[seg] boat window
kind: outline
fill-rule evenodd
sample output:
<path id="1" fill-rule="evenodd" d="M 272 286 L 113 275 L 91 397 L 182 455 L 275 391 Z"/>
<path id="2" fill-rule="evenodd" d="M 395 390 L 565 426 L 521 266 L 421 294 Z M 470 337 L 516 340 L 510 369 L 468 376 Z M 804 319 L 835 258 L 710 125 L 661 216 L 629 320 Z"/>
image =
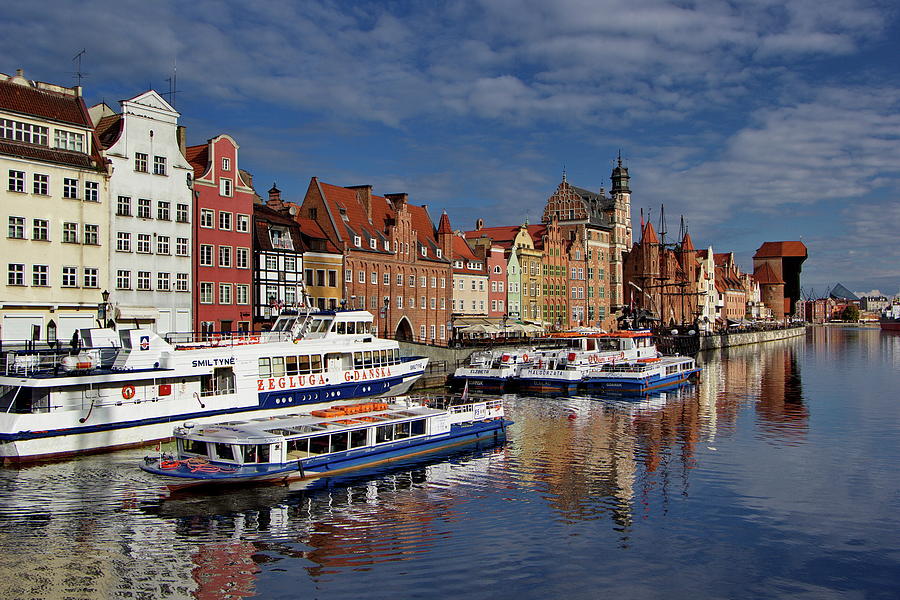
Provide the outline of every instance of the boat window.
<path id="1" fill-rule="evenodd" d="M 253 444 L 249 445 L 244 445 L 240 446 L 243 453 L 243 463 L 266 463 L 270 462 L 269 445 L 258 445 Z"/>
<path id="2" fill-rule="evenodd" d="M 596 340 L 592 339 L 593 338 L 588 338 L 586 341 L 586 350 L 590 351 L 594 351 L 596 348 Z"/>
<path id="3" fill-rule="evenodd" d="M 309 438 L 309 454 L 314 455 L 323 454 L 328 452 L 330 447 L 329 436 L 327 434 Z"/>
<path id="4" fill-rule="evenodd" d="M 361 352 L 353 352 L 353 365 L 355 369 L 359 369 L 363 367 L 363 360 L 362 356 L 363 356 Z"/>
<path id="5" fill-rule="evenodd" d="M 368 429 L 358 429 L 350 431 L 350 448 L 357 448 L 366 446 L 368 442 Z"/>
<path id="6" fill-rule="evenodd" d="M 277 377 L 284 376 L 285 372 L 285 364 L 284 357 L 272 357 L 272 376 Z"/>
<path id="7" fill-rule="evenodd" d="M 301 438 L 299 439 L 295 439 L 287 440 L 286 445 L 288 459 L 304 458 L 309 454 L 309 438 Z"/>
<path id="8" fill-rule="evenodd" d="M 410 437 L 410 422 L 403 422 L 395 424 L 394 435 L 395 439 L 402 439 Z"/>
<path id="9" fill-rule="evenodd" d="M 420 435 L 424 435 L 426 431 L 426 419 L 419 419 L 410 422 L 410 432 L 412 436 Z"/>
<path id="10" fill-rule="evenodd" d="M 338 452 L 348 450 L 348 442 L 349 436 L 347 430 L 342 432 L 330 434 L 330 452 Z"/>
<path id="11" fill-rule="evenodd" d="M 399 349 L 393 349 L 392 352 L 393 357 L 392 362 L 392 364 L 396 364 L 400 362 L 399 351 Z"/>
<path id="12" fill-rule="evenodd" d="M 299 356 L 299 374 L 306 374 L 310 373 L 310 356 Z"/>
<path id="13" fill-rule="evenodd" d="M 207 456 L 207 446 L 206 442 L 187 438 L 187 439 L 178 440 L 182 446 L 182 452 L 202 456 Z"/>
<path id="14" fill-rule="evenodd" d="M 214 449 L 215 457 L 222 460 L 235 461 L 235 459 L 232 445 L 224 443 L 214 443 Z"/>
<path id="15" fill-rule="evenodd" d="M 209 396 L 234 393 L 235 388 L 234 375 L 232 367 L 220 367 L 214 369 L 212 375 L 202 375 L 200 379 L 200 396 Z"/>
<path id="16" fill-rule="evenodd" d="M 259 373 L 260 377 L 266 378 L 271 376 L 271 359 L 267 357 L 265 358 L 259 358 Z"/>
<path id="17" fill-rule="evenodd" d="M 346 328 L 346 324 L 343 322 L 338 322 L 337 324 L 336 322 L 335 332 L 338 334 L 345 334 Z"/>
<path id="18" fill-rule="evenodd" d="M 364 322 L 359 325 L 361 325 L 363 329 L 362 329 L 361 333 L 370 334 L 371 332 L 372 323 L 370 322 Z"/>
<path id="19" fill-rule="evenodd" d="M 355 322 L 347 322 L 346 325 L 346 333 L 349 334 L 355 334 L 356 332 Z"/>
<path id="20" fill-rule="evenodd" d="M 289 376 L 298 374 L 298 370 L 297 357 L 295 356 L 285 356 L 286 366 L 286 374 Z"/>
<path id="21" fill-rule="evenodd" d="M 379 354 L 379 358 L 377 360 L 379 366 L 382 366 L 386 364 L 386 352 L 385 350 L 381 350 L 377 353 Z"/>
<path id="22" fill-rule="evenodd" d="M 394 426 L 392 423 L 387 425 L 383 425 L 376 427 L 376 443 L 381 443 L 388 442 L 393 440 Z"/>
<path id="23" fill-rule="evenodd" d="M 340 353 L 329 353 L 325 355 L 326 364 L 326 368 L 330 371 L 344 369 L 343 355 Z M 350 354 L 347 354 L 349 359 Z"/>
<path id="24" fill-rule="evenodd" d="M 322 363 L 320 355 L 310 355 L 311 367 L 311 373 L 322 373 Z"/>
<path id="25" fill-rule="evenodd" d="M 371 367 L 372 365 L 372 352 L 370 351 L 364 351 L 364 366 L 367 367 Z"/>

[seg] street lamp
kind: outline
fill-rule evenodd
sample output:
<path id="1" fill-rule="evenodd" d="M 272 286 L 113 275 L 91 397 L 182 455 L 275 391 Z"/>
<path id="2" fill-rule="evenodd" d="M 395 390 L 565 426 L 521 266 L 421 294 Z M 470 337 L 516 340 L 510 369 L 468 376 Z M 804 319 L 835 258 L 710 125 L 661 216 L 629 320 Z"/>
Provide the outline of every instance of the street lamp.
<path id="1" fill-rule="evenodd" d="M 109 306 L 108 301 L 110 294 L 109 290 L 104 290 L 101 294 L 102 299 L 102 303 L 98 304 L 98 322 L 101 328 L 107 327 L 108 314 L 108 310 Z"/>

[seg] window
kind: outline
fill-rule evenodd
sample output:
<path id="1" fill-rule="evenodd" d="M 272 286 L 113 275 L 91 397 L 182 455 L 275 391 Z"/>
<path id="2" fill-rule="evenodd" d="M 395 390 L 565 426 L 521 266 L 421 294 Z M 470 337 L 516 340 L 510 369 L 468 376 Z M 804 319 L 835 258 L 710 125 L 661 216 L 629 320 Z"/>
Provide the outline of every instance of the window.
<path id="1" fill-rule="evenodd" d="M 220 178 L 219 182 L 220 188 L 220 196 L 231 197 L 232 195 L 232 180 L 227 178 Z"/>
<path id="2" fill-rule="evenodd" d="M 212 253 L 213 255 L 213 245 L 207 244 L 200 244 L 200 257 L 199 262 L 200 266 L 212 266 L 213 264 Z"/>
<path id="3" fill-rule="evenodd" d="M 249 286 L 244 284 L 236 284 L 236 304 L 249 304 Z"/>
<path id="4" fill-rule="evenodd" d="M 166 201 L 157 201 L 157 219 L 166 221 L 170 220 L 170 202 Z"/>
<path id="5" fill-rule="evenodd" d="M 383 285 L 385 286 L 389 286 L 390 284 L 390 274 L 386 272 L 384 273 L 383 274 Z"/>
<path id="6" fill-rule="evenodd" d="M 274 254 L 266 254 L 266 270 L 278 270 L 278 256 Z"/>
<path id="7" fill-rule="evenodd" d="M 131 233 L 127 232 L 117 232 L 117 239 L 116 250 L 119 252 L 131 252 Z"/>
<path id="8" fill-rule="evenodd" d="M 84 200 L 88 202 L 99 202 L 99 182 L 85 182 L 85 195 Z"/>
<path id="9" fill-rule="evenodd" d="M 24 280 L 25 264 L 8 264 L 8 285 L 21 286 L 25 286 Z"/>
<path id="10" fill-rule="evenodd" d="M 424 325 L 420 325 L 420 340 L 423 341 L 426 339 L 426 326 Z"/>
<path id="11" fill-rule="evenodd" d="M 361 245 L 361 237 L 359 236 L 354 236 L 354 245 L 358 247 L 362 246 Z"/>
<path id="12" fill-rule="evenodd" d="M 377 240 L 373 238 L 371 239 L 370 240 L 370 248 L 376 250 L 377 250 Z"/>
<path id="13" fill-rule="evenodd" d="M 97 268 L 85 267 L 83 270 L 83 287 L 88 288 L 99 288 L 98 281 L 99 281 Z"/>
<path id="14" fill-rule="evenodd" d="M 49 241 L 49 221 L 44 219 L 33 219 L 33 226 L 32 239 L 34 240 Z"/>
<path id="15" fill-rule="evenodd" d="M 207 304 L 213 304 L 213 282 L 200 282 L 200 303 Z"/>
<path id="16" fill-rule="evenodd" d="M 11 216 L 9 219 L 9 224 L 8 237 L 15 239 L 24 239 L 25 217 L 19 217 Z"/>
<path id="17" fill-rule="evenodd" d="M 117 270 L 117 289 L 131 289 L 131 285 L 130 280 L 131 272 L 126 270 Z"/>
<path id="18" fill-rule="evenodd" d="M 243 248 L 239 247 L 235 249 L 236 254 L 235 259 L 235 264 L 236 268 L 246 269 L 249 268 L 249 248 Z"/>
<path id="19" fill-rule="evenodd" d="M 219 267 L 232 267 L 232 247 L 228 246 L 219 246 Z"/>
<path id="20" fill-rule="evenodd" d="M 210 209 L 201 209 L 200 227 L 205 228 L 214 228 L 214 211 Z"/>
<path id="21" fill-rule="evenodd" d="M 151 282 L 151 273 L 148 271 L 137 271 L 137 290 L 145 291 L 149 291 L 151 288 L 150 280 Z"/>
<path id="22" fill-rule="evenodd" d="M 407 282 L 409 287 L 415 287 L 415 275 L 408 275 L 407 278 Z"/>
<path id="23" fill-rule="evenodd" d="M 328 270 L 327 275 L 328 279 L 327 279 L 329 287 L 337 287 L 337 270 Z"/>
<path id="24" fill-rule="evenodd" d="M 189 223 L 189 205 L 187 204 L 178 203 L 176 206 L 176 221 L 180 223 Z"/>
<path id="25" fill-rule="evenodd" d="M 48 127 L 40 126 L 8 119 L 3 119 L 0 122 L 0 138 L 8 139 L 46 146 L 48 145 Z"/>
<path id="26" fill-rule="evenodd" d="M 189 252 L 189 243 L 188 238 L 178 237 L 176 240 L 176 256 L 187 256 Z"/>
<path id="27" fill-rule="evenodd" d="M 236 226 L 235 230 L 238 232 L 249 232 L 250 216 L 243 214 L 238 214 L 236 218 Z"/>
<path id="28" fill-rule="evenodd" d="M 231 230 L 232 226 L 232 213 L 225 211 L 219 211 L 219 230 Z"/>
<path id="29" fill-rule="evenodd" d="M 402 273 L 397 273 L 396 278 L 396 285 L 398 286 L 402 286 L 403 284 L 403 277 Z"/>
<path id="30" fill-rule="evenodd" d="M 151 203 L 150 199 L 138 199 L 138 212 L 137 216 L 140 218 L 151 219 Z"/>
<path id="31" fill-rule="evenodd" d="M 396 301 L 397 307 L 398 309 L 402 309 L 403 307 L 403 297 L 401 296 L 397 296 Z"/>
<path id="32" fill-rule="evenodd" d="M 141 253 L 147 254 L 151 253 L 151 234 L 137 234 L 136 239 L 136 252 Z"/>
<path id="33" fill-rule="evenodd" d="M 45 174 L 33 174 L 33 193 L 37 195 L 48 195 L 49 181 L 49 176 Z"/>
<path id="34" fill-rule="evenodd" d="M 25 193 L 25 173 L 21 171 L 9 170 L 9 191 L 21 192 Z"/>
<path id="35" fill-rule="evenodd" d="M 117 202 L 117 210 L 116 214 L 119 216 L 131 216 L 131 198 L 126 196 L 119 196 Z"/>
<path id="36" fill-rule="evenodd" d="M 170 254 L 170 236 L 161 236 L 161 235 L 157 237 L 157 254 L 166 255 Z"/>
<path id="37" fill-rule="evenodd" d="M 166 175 L 166 158 L 161 156 L 154 156 L 153 174 L 158 175 Z"/>
<path id="38" fill-rule="evenodd" d="M 62 287 L 77 287 L 77 267 L 71 266 L 66 266 L 62 268 Z"/>
<path id="39" fill-rule="evenodd" d="M 222 170 L 225 171 L 230 171 L 230 158 L 226 157 L 222 157 Z"/>
<path id="40" fill-rule="evenodd" d="M 63 225 L 63 243 L 78 243 L 78 223 L 65 222 Z"/>
<path id="41" fill-rule="evenodd" d="M 365 273 L 362 269 L 358 273 L 358 279 L 359 283 L 364 284 L 365 282 Z"/>
<path id="42" fill-rule="evenodd" d="M 159 272 L 157 275 L 157 290 L 162 291 L 170 291 L 170 273 L 164 272 Z"/>
<path id="43" fill-rule="evenodd" d="M 425 288 L 427 287 L 427 277 L 425 276 L 421 276 L 420 279 L 420 287 Z"/>
<path id="44" fill-rule="evenodd" d="M 55 147 L 59 149 L 75 151 L 80 152 L 84 152 L 84 136 L 83 134 L 56 129 L 54 134 Z"/>
<path id="45" fill-rule="evenodd" d="M 371 284 L 373 285 L 377 285 L 378 283 L 378 279 L 377 272 L 373 271 L 371 273 Z"/>
<path id="46" fill-rule="evenodd" d="M 134 170 L 140 172 L 148 172 L 148 155 L 145 153 L 135 153 Z"/>
<path id="47" fill-rule="evenodd" d="M 284 258 L 284 270 L 288 272 L 296 272 L 296 256 L 290 255 L 286 255 Z"/>
<path id="48" fill-rule="evenodd" d="M 348 269 L 345 272 L 345 282 L 350 283 L 352 283 L 352 270 Z"/>
<path id="49" fill-rule="evenodd" d="M 178 273 L 176 275 L 175 290 L 178 292 L 187 292 L 189 284 L 189 277 L 187 273 Z"/>
<path id="50" fill-rule="evenodd" d="M 48 287 L 48 265 L 33 265 L 32 270 L 33 279 L 32 280 L 32 285 L 38 287 Z"/>
<path id="51" fill-rule="evenodd" d="M 89 245 L 99 245 L 99 225 L 93 224 L 84 224 L 84 244 Z"/>

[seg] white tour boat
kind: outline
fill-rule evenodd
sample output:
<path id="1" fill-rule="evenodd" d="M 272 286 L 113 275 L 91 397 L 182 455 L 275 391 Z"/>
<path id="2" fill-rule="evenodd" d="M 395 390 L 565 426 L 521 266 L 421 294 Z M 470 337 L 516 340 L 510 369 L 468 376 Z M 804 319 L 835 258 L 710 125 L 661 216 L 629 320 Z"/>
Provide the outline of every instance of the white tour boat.
<path id="1" fill-rule="evenodd" d="M 679 386 L 698 374 L 702 371 L 693 358 L 682 356 L 665 356 L 660 358 L 644 359 L 622 363 L 606 364 L 585 374 L 581 385 L 587 389 L 623 393 L 643 393 L 668 389 Z"/>
<path id="2" fill-rule="evenodd" d="M 504 417 L 502 399 L 475 399 L 463 397 L 453 399 L 430 399 L 393 398 L 390 402 L 366 402 L 332 406 L 323 410 L 219 423 L 200 427 L 190 424 L 176 428 L 177 456 L 146 457 L 141 467 L 144 471 L 164 477 L 170 490 L 194 485 L 281 482 L 335 475 L 483 440 L 498 440 L 510 423 Z"/>
<path id="3" fill-rule="evenodd" d="M 475 352 L 470 356 L 468 365 L 457 368 L 450 383 L 457 388 L 469 383 L 474 388 L 484 391 L 498 392 L 509 391 L 514 380 L 522 369 L 530 366 L 539 354 L 535 349 L 499 349 Z"/>
<path id="4" fill-rule="evenodd" d="M 109 329 L 81 329 L 82 344 L 70 350 L 8 351 L 0 355 L 0 462 L 22 462 L 108 449 L 141 445 L 172 437 L 172 427 L 186 420 L 205 424 L 239 412 L 246 419 L 296 412 L 297 405 L 327 403 L 360 397 L 402 394 L 424 373 L 428 358 L 401 357 L 397 341 L 377 338 L 371 333 L 373 316 L 367 311 L 325 311 L 282 314 L 268 333 L 231 333 L 227 338 L 193 339 L 193 335 L 170 335 L 168 341 L 149 330 L 133 329 L 116 332 Z"/>
<path id="5" fill-rule="evenodd" d="M 517 378 L 517 390 L 526 393 L 570 393 L 576 390 L 585 374 L 590 370 L 605 364 L 659 357 L 650 330 L 635 330 L 606 333 L 564 333 L 551 335 L 552 339 L 563 342 L 565 346 L 547 357 L 541 357 L 531 365 L 522 369 Z"/>

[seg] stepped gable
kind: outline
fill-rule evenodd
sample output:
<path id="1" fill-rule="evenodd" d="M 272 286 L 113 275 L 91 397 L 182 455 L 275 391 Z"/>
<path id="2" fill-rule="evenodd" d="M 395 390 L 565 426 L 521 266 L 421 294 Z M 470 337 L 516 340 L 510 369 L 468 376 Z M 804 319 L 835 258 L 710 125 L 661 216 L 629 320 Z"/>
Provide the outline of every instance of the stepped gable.
<path id="1" fill-rule="evenodd" d="M 774 271 L 768 263 L 763 263 L 754 271 L 753 276 L 756 281 L 761 284 L 784 284 L 784 282 Z"/>
<path id="2" fill-rule="evenodd" d="M 780 241 L 778 242 L 766 242 L 758 249 L 753 258 L 799 257 L 808 257 L 807 247 L 801 241 Z"/>

